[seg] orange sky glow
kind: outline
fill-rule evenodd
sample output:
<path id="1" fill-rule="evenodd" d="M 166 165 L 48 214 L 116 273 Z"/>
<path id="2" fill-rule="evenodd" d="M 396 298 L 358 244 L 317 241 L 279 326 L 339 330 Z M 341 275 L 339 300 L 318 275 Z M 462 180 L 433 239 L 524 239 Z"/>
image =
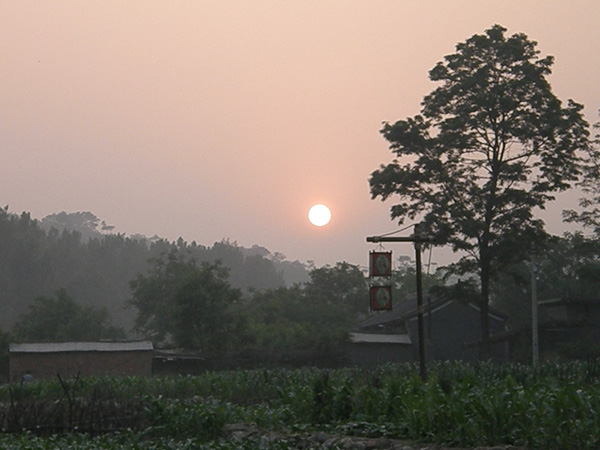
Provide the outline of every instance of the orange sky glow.
<path id="1" fill-rule="evenodd" d="M 558 97 L 584 103 L 587 121 L 597 123 L 600 104 L 600 1 L 533 0 L 488 2 L 434 0 L 417 1 L 230 1 L 74 0 L 48 1 L 4 0 L 0 17 L 0 57 L 2 62 L 0 124 L 0 204 L 16 214 L 27 210 L 36 218 L 62 211 L 90 211 L 122 233 L 152 235 L 210 245 L 225 238 L 247 247 L 257 244 L 284 254 L 289 260 L 314 261 L 317 266 L 343 261 L 366 266 L 372 245 L 365 242 L 366 236 L 387 233 L 400 227 L 389 219 L 390 202 L 371 201 L 368 184 L 369 173 L 393 158 L 379 132 L 383 121 L 394 121 L 419 113 L 422 98 L 436 87 L 427 79 L 427 72 L 459 43 L 497 23 L 507 27 L 509 34 L 523 32 L 538 42 L 542 55 L 555 55 L 555 65 L 550 80 Z M 326 227 L 314 227 L 307 221 L 307 210 L 316 202 L 330 206 L 334 219 Z M 547 212 L 548 229 L 557 234 L 564 230 L 558 205 Z M 438 249 L 432 255 L 443 263 L 451 259 L 448 250 Z M 412 255 L 412 248 L 387 247 L 398 254 Z"/>

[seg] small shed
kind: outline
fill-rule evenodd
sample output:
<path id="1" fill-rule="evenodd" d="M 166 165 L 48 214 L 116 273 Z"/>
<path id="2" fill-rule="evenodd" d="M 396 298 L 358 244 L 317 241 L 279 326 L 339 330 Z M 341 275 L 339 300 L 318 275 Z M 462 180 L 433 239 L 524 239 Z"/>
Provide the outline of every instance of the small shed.
<path id="1" fill-rule="evenodd" d="M 401 362 L 410 361 L 414 359 L 413 350 L 414 346 L 405 323 L 396 321 L 395 323 L 390 323 L 388 327 L 380 326 L 364 326 L 350 333 L 350 343 L 346 356 L 351 364 L 366 365 L 372 365 L 393 362 Z"/>
<path id="2" fill-rule="evenodd" d="M 539 302 L 538 310 L 539 314 L 538 320 L 540 353 L 543 358 L 552 358 L 560 356 L 568 358 L 585 359 L 597 358 L 600 351 L 600 301 L 596 298 L 555 298 Z"/>
<path id="3" fill-rule="evenodd" d="M 32 343 L 11 343 L 9 347 L 9 380 L 14 381 L 21 380 L 24 374 L 29 373 L 36 379 L 52 378 L 59 374 L 63 376 L 73 376 L 77 375 L 86 376 L 115 375 L 151 375 L 152 371 L 153 346 L 150 341 L 129 341 L 125 342 L 105 341 L 93 342 Z"/>

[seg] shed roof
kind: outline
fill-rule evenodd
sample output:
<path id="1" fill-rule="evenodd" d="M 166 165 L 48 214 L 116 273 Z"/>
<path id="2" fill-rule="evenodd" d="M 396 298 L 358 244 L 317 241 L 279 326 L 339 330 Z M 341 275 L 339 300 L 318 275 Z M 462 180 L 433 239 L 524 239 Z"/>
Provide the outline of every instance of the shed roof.
<path id="1" fill-rule="evenodd" d="M 137 341 L 121 342 L 99 341 L 97 342 L 74 342 L 52 343 L 11 343 L 9 346 L 9 353 L 47 353 L 70 352 L 105 352 L 128 351 L 153 351 L 153 346 L 151 341 Z"/>
<path id="2" fill-rule="evenodd" d="M 587 298 L 583 297 L 581 298 L 554 298 L 542 300 L 537 303 L 541 306 L 549 307 L 553 306 L 572 305 L 585 305 L 600 306 L 600 299 L 596 298 Z"/>
<path id="3" fill-rule="evenodd" d="M 405 334 L 363 333 L 355 332 L 350 334 L 351 342 L 356 343 L 375 343 L 398 344 L 412 344 L 409 334 Z"/>

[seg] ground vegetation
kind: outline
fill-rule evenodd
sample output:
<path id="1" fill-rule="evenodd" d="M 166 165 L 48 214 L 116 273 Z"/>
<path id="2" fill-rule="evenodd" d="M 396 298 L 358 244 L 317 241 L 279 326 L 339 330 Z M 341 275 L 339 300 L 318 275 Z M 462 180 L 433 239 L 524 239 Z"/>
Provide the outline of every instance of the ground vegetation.
<path id="1" fill-rule="evenodd" d="M 338 369 L 260 370 L 225 372 L 209 372 L 193 377 L 73 378 L 0 386 L 0 444 L 4 448 L 154 448 L 159 449 L 216 448 L 226 449 L 353 448 L 409 449 L 424 448 L 463 448 L 594 449 L 600 445 L 598 422 L 600 366 L 597 360 L 585 363 L 545 364 L 535 368 L 519 365 L 440 363 L 431 366 L 427 380 L 420 379 L 417 365 L 390 365 L 361 369 Z"/>

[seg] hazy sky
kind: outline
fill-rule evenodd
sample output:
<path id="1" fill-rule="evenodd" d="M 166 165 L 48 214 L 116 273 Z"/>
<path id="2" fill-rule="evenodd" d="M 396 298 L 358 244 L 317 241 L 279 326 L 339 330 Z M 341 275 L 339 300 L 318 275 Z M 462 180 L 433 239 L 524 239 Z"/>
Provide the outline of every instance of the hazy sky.
<path id="1" fill-rule="evenodd" d="M 542 55 L 553 54 L 556 60 L 550 80 L 558 97 L 584 103 L 587 121 L 596 123 L 600 106 L 600 4 L 597 0 L 439 1 L 318 0 L 206 1 L 0 0 L 0 50 L 0 204 L 16 214 L 27 210 L 36 218 L 62 211 L 91 211 L 123 233 L 153 235 L 210 245 L 226 237 L 244 246 L 258 244 L 301 261 L 313 260 L 318 266 L 344 260 L 366 266 L 371 246 L 364 237 L 399 229 L 389 218 L 390 203 L 370 200 L 368 175 L 393 157 L 379 131 L 383 121 L 394 121 L 419 113 L 421 99 L 437 86 L 428 80 L 427 72 L 459 43 L 497 23 L 507 27 L 509 34 L 523 32 L 538 42 Z M 318 229 L 307 221 L 308 208 L 319 201 L 330 206 L 334 217 L 328 226 Z M 550 211 L 549 229 L 557 234 L 561 229 L 558 206 Z M 407 244 L 389 244 L 388 250 L 413 255 Z M 433 259 L 445 259 L 445 250 L 434 250 Z"/>

